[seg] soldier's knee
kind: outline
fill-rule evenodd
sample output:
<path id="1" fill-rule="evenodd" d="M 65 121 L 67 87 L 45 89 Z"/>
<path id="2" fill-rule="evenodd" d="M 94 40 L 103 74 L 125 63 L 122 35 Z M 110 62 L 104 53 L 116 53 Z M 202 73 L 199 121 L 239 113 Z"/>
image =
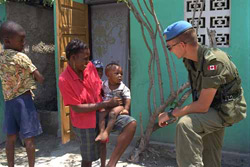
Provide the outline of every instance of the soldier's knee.
<path id="1" fill-rule="evenodd" d="M 189 128 L 187 129 L 192 128 L 192 121 L 190 117 L 188 116 L 184 116 L 180 118 L 176 126 L 177 131 L 178 129 Z"/>

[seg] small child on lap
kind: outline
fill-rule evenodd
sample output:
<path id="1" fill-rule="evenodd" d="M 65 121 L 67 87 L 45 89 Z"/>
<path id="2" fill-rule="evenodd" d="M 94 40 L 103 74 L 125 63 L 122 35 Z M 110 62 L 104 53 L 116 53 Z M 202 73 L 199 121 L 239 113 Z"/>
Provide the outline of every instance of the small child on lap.
<path id="1" fill-rule="evenodd" d="M 109 135 L 114 126 L 116 119 L 119 114 L 124 115 L 129 115 L 129 111 L 131 102 L 131 97 L 129 88 L 122 82 L 123 71 L 120 65 L 116 63 L 111 63 L 106 66 L 105 71 L 106 76 L 109 79 L 103 82 L 103 87 L 104 95 L 103 100 L 108 100 L 114 97 L 117 97 L 122 99 L 123 101 L 123 105 L 112 108 L 110 108 L 100 112 L 99 126 L 100 132 L 98 136 L 97 136 L 95 140 L 99 142 L 99 140 L 104 142 L 107 141 Z M 109 117 L 107 126 L 105 129 L 105 118 L 108 113 Z"/>

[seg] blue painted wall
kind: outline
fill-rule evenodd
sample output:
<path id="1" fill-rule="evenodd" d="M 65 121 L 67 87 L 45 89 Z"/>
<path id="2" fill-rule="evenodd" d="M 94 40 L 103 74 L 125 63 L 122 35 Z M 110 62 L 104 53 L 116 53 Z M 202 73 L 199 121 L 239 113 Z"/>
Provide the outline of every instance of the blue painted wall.
<path id="1" fill-rule="evenodd" d="M 137 22 L 133 14 L 131 13 L 130 21 L 131 57 L 131 79 L 132 101 L 132 115 L 139 121 L 139 113 L 142 112 L 142 115 L 144 130 L 148 121 L 147 98 L 147 93 L 149 82 L 148 73 L 147 75 L 149 54 L 144 43 L 141 33 L 140 25 Z M 248 105 L 250 101 L 249 93 L 250 73 L 249 67 L 250 47 L 250 4 L 249 0 L 241 0 L 240 2 L 233 0 L 231 2 L 231 44 L 229 48 L 223 48 L 222 50 L 226 51 L 233 57 L 233 61 L 237 66 L 242 79 L 243 87 L 245 91 L 245 95 Z M 227 128 L 224 141 L 224 149 L 232 151 L 250 152 L 250 136 L 249 138 L 250 127 L 249 123 L 250 119 L 248 116 L 245 120 L 231 127 Z M 184 19 L 184 2 L 181 0 L 158 0 L 154 2 L 156 11 L 159 20 L 164 29 L 168 25 L 176 21 Z M 159 130 L 152 135 L 152 140 L 173 143 L 175 135 L 175 125 L 171 125 Z M 181 84 L 187 81 L 187 73 L 185 70 L 181 60 L 177 60 L 173 54 L 174 63 L 176 63 L 179 82 Z M 165 98 L 169 94 L 167 74 L 164 55 L 162 49 L 160 53 L 161 66 L 163 73 L 163 81 L 165 92 Z M 140 129 L 138 125 L 137 134 L 138 136 L 140 133 Z M 160 42 L 158 42 L 158 46 L 161 47 Z M 187 102 L 190 102 L 190 98 Z"/>
<path id="2" fill-rule="evenodd" d="M 2 128 L 4 112 L 4 100 L 2 92 L 2 86 L 0 82 L 0 143 L 4 142 L 5 140 L 5 136 L 6 138 L 5 134 L 3 134 Z M 6 20 L 6 9 L 4 4 L 0 4 L 0 26 L 2 22 Z"/>

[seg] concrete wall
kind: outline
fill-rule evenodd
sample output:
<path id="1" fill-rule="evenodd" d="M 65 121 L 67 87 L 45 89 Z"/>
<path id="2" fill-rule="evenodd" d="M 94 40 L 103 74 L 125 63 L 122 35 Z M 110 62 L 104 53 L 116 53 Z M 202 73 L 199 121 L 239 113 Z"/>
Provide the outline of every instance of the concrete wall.
<path id="1" fill-rule="evenodd" d="M 132 115 L 139 121 L 139 113 L 142 112 L 143 125 L 145 130 L 148 120 L 148 115 L 149 117 L 147 106 L 147 92 L 149 84 L 149 78 L 147 73 L 148 67 L 149 54 L 143 41 L 140 26 L 131 12 L 130 22 L 131 56 L 131 79 L 132 101 Z M 250 72 L 249 68 L 250 44 L 250 26 L 249 22 L 250 18 L 249 14 L 250 8 L 250 2 L 247 0 L 241 0 L 240 2 L 232 0 L 231 3 L 231 46 L 228 48 L 223 48 L 223 50 L 229 53 L 233 57 L 233 61 L 237 66 L 242 79 L 246 99 L 248 104 L 250 102 L 249 91 L 249 87 L 250 79 L 249 81 Z M 226 129 L 226 132 L 224 142 L 224 149 L 233 151 L 250 152 L 250 140 L 249 136 L 250 128 L 249 122 L 250 118 L 248 118 L 235 125 Z M 184 1 L 168 0 L 158 0 L 154 1 L 156 12 L 163 28 L 176 21 L 184 19 Z M 175 125 L 171 125 L 159 130 L 152 135 L 152 140 L 173 143 L 175 134 Z M 167 74 L 164 55 L 161 49 L 160 56 L 165 97 L 166 98 L 169 93 Z M 179 83 L 181 84 L 187 81 L 187 73 L 185 70 L 181 60 L 177 60 L 174 55 L 174 61 L 177 68 Z M 140 128 L 138 123 L 137 135 L 140 135 Z M 158 40 L 159 48 L 161 47 L 160 43 Z M 190 98 L 187 103 L 191 101 Z"/>
<path id="2" fill-rule="evenodd" d="M 53 12 L 53 8 L 46 8 L 46 9 L 41 6 L 31 6 L 23 3 L 9 2 L 4 5 L 0 5 L 0 21 L 11 20 L 16 22 L 23 26 L 26 32 L 26 47 L 25 52 L 31 59 L 33 63 L 44 76 L 45 80 L 44 85 L 37 84 L 37 88 L 34 92 L 36 96 L 34 101 L 40 116 L 42 126 L 45 133 L 56 134 L 57 128 L 58 127 L 57 112 L 50 112 L 53 111 L 57 111 L 57 103 L 56 80 L 55 69 L 54 46 L 54 27 Z M 0 143 L 5 140 L 5 136 L 2 132 L 3 113 L 4 101 L 1 91 L 0 93 Z M 0 86 L 0 90 L 2 89 Z"/>
<path id="3" fill-rule="evenodd" d="M 35 104 L 38 110 L 42 110 L 57 111 L 57 105 L 56 82 L 55 68 L 54 49 L 54 27 L 53 12 L 53 8 L 47 8 L 32 6 L 23 3 L 9 2 L 6 5 L 6 14 L 8 20 L 12 20 L 18 23 L 23 26 L 26 32 L 26 38 L 27 54 L 31 59 L 33 63 L 44 76 L 45 77 L 45 81 L 43 85 L 38 84 L 37 88 L 34 92 L 36 96 L 35 99 Z"/>

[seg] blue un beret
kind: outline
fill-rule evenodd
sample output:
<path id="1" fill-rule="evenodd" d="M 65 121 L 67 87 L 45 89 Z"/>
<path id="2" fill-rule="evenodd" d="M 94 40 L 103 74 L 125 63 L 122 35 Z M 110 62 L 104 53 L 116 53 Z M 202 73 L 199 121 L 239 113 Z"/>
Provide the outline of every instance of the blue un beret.
<path id="1" fill-rule="evenodd" d="M 170 25 L 165 29 L 163 34 L 165 37 L 166 41 L 168 41 L 176 37 L 185 31 L 193 27 L 192 26 L 192 25 L 186 21 L 180 21 L 176 22 Z"/>

